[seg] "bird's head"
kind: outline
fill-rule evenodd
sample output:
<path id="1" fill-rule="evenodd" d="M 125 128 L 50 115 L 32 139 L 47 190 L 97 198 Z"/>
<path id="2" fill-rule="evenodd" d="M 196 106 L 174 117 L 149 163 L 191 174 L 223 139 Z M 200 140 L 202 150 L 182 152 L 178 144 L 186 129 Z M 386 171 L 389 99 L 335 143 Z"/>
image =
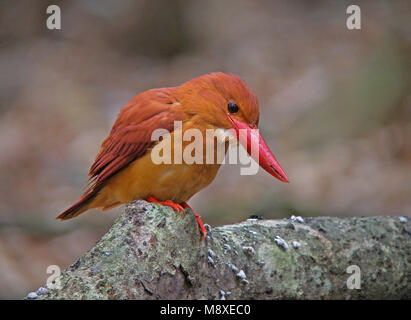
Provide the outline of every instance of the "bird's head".
<path id="1" fill-rule="evenodd" d="M 191 80 L 185 83 L 178 88 L 178 99 L 182 102 L 185 113 L 190 118 L 195 117 L 199 118 L 203 122 L 216 129 L 222 129 L 234 132 L 235 137 L 260 166 L 269 173 L 281 181 L 285 182 L 289 182 L 286 175 L 265 142 L 258 130 L 259 116 L 259 110 L 258 99 L 245 82 L 239 77 L 232 74 L 216 73 L 212 73 Z M 253 144 L 257 146 L 258 150 L 257 154 L 251 152 Z"/>

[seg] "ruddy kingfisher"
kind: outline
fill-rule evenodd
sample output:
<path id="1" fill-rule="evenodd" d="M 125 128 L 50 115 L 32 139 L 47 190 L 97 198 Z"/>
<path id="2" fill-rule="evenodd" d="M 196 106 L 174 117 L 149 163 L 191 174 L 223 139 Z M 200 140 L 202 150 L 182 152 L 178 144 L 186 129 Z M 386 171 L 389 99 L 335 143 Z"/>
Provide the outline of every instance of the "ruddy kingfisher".
<path id="1" fill-rule="evenodd" d="M 163 148 L 163 152 L 169 152 L 174 160 L 176 156 L 177 142 L 181 142 L 181 153 L 185 151 L 190 141 L 175 139 L 191 129 L 195 129 L 205 135 L 207 130 L 214 130 L 216 139 L 209 140 L 203 139 L 201 143 L 205 150 L 217 150 L 219 144 L 223 144 L 225 152 L 231 143 L 240 143 L 257 163 L 271 175 L 284 182 L 289 182 L 287 177 L 257 129 L 259 121 L 259 107 L 257 98 L 244 81 L 235 74 L 213 73 L 195 78 L 175 87 L 152 89 L 139 94 L 121 109 L 108 137 L 104 140 L 89 173 L 89 186 L 80 199 L 56 218 L 62 220 L 71 219 L 90 209 L 95 208 L 104 211 L 128 202 L 139 199 L 172 207 L 178 213 L 182 211 L 185 215 L 185 208 L 190 208 L 196 217 L 203 239 L 207 234 L 199 215 L 192 210 L 187 203 L 190 198 L 213 181 L 221 164 L 219 161 L 205 161 L 201 163 L 174 163 L 157 163 L 152 156 L 156 146 L 169 143 L 169 148 Z M 170 133 L 162 139 L 153 139 L 152 136 L 156 129 L 163 129 Z M 257 152 L 250 152 L 254 143 L 257 147 Z M 240 131 L 245 132 L 244 138 L 240 139 Z M 176 130 L 175 126 L 176 120 L 181 124 Z M 211 149 L 207 149 L 209 143 L 214 143 Z M 202 157 L 207 158 L 206 151 Z"/>

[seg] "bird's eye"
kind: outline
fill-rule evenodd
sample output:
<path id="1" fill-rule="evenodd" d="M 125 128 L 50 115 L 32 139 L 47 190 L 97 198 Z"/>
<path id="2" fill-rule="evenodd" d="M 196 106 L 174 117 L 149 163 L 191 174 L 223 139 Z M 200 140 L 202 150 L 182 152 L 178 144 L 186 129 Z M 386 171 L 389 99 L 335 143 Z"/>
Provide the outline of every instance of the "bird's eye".
<path id="1" fill-rule="evenodd" d="M 238 112 L 239 111 L 239 107 L 233 102 L 231 100 L 228 104 L 228 111 L 233 114 Z"/>

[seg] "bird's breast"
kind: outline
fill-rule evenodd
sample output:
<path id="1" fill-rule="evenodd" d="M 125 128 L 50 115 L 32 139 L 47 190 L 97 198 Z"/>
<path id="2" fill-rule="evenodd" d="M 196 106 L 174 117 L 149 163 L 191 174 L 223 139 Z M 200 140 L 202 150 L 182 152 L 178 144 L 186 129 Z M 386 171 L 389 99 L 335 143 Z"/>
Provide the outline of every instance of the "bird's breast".
<path id="1" fill-rule="evenodd" d="M 213 181 L 224 158 L 228 143 L 223 139 L 221 130 L 216 132 L 212 140 L 205 138 L 212 133 L 201 129 L 188 131 L 181 127 L 168 134 L 164 135 L 160 141 L 142 157 L 134 161 L 126 168 L 113 177 L 109 184 L 110 190 L 120 202 L 125 203 L 137 199 L 142 199 L 152 196 L 161 201 L 170 200 L 179 203 L 187 201 L 195 194 L 207 186 Z"/>

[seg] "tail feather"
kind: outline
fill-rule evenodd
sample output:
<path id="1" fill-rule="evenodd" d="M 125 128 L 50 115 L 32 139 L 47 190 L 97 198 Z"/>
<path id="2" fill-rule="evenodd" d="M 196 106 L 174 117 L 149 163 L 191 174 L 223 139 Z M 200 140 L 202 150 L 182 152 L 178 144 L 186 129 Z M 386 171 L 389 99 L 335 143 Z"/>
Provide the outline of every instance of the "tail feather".
<path id="1" fill-rule="evenodd" d="M 67 209 L 58 216 L 57 215 L 56 219 L 63 220 L 67 220 L 75 217 L 88 210 L 92 208 L 90 205 L 94 199 L 97 194 L 99 190 L 93 190 L 89 192 L 87 192 L 82 196 L 80 200 Z"/>

